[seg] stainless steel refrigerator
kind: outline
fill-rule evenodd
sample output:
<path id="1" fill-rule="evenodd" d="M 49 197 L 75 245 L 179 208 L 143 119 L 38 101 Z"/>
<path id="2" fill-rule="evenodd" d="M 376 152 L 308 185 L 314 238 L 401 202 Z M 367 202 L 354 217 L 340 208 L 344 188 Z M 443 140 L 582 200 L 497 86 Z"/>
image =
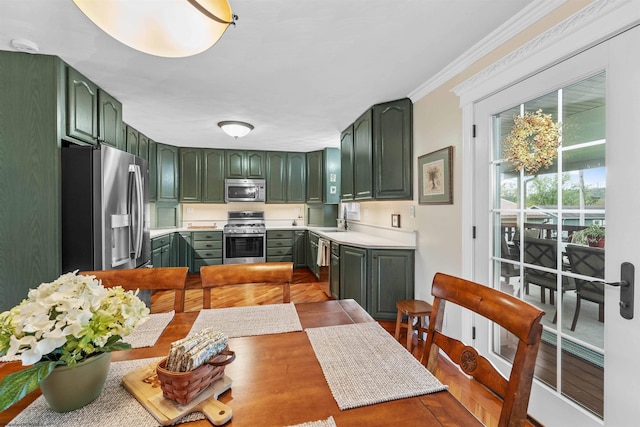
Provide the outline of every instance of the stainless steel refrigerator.
<path id="1" fill-rule="evenodd" d="M 62 271 L 126 269 L 143 267 L 151 262 L 150 242 L 149 167 L 147 160 L 108 146 L 76 146 L 62 147 Z"/>

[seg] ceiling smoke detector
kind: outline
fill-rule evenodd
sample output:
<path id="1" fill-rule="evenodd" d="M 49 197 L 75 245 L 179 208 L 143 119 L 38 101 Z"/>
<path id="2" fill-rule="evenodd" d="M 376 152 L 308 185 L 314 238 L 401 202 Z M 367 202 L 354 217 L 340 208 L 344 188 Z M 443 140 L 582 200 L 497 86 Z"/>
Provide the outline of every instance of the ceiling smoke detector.
<path id="1" fill-rule="evenodd" d="M 30 53 L 37 53 L 40 51 L 39 47 L 36 43 L 26 39 L 11 39 L 11 46 L 16 50 L 21 52 Z"/>

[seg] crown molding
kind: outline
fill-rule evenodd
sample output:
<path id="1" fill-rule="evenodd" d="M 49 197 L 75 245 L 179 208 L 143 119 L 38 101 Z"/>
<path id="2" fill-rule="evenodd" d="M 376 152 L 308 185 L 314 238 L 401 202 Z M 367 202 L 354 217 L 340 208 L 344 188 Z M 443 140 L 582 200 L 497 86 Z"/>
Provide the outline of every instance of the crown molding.
<path id="1" fill-rule="evenodd" d="M 596 0 L 586 7 L 481 71 L 452 89 L 453 92 L 461 98 L 461 105 L 478 100 L 498 90 L 499 86 L 503 88 L 532 74 L 544 67 L 548 67 L 589 48 L 637 24 L 640 17 L 639 11 L 633 0 Z M 500 74 L 511 73 L 508 77 L 496 79 Z M 488 84 L 493 80 L 497 86 Z M 546 57 L 541 60 L 540 55 Z"/>
<path id="2" fill-rule="evenodd" d="M 474 45 L 435 75 L 410 93 L 407 95 L 414 103 L 463 71 L 477 61 L 519 33 L 566 2 L 566 0 L 534 0 L 506 22 L 497 28 Z"/>

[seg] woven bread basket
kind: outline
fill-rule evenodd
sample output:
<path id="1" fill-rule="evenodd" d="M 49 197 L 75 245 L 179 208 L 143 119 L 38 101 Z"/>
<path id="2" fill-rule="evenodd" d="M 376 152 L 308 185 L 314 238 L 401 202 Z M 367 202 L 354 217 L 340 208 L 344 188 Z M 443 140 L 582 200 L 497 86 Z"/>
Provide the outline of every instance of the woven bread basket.
<path id="1" fill-rule="evenodd" d="M 176 372 L 165 369 L 167 359 L 162 359 L 158 364 L 156 370 L 158 378 L 160 382 L 164 397 L 175 401 L 183 405 L 189 403 L 199 394 L 219 379 L 223 377 L 225 366 L 232 362 L 235 358 L 235 353 L 227 348 L 222 351 L 194 370 L 185 372 Z"/>

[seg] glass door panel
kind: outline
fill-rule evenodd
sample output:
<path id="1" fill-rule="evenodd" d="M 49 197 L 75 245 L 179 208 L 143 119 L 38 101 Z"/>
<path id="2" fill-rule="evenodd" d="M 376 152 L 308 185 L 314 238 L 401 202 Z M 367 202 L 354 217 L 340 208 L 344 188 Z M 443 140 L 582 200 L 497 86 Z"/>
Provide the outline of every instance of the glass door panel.
<path id="1" fill-rule="evenodd" d="M 523 299 L 545 311 L 542 321 L 544 329 L 536 373 L 538 379 L 595 414 L 603 417 L 604 315 L 604 292 L 602 286 L 593 282 L 604 279 L 604 248 L 589 248 L 590 238 L 584 236 L 588 226 L 604 227 L 605 217 L 606 164 L 605 159 L 605 77 L 603 73 L 509 108 L 493 116 L 493 219 L 493 275 L 495 287 Z M 504 140 L 513 128 L 514 116 L 541 110 L 561 126 L 562 143 L 552 164 L 533 173 L 514 170 L 513 164 L 504 159 Z M 510 361 L 514 354 L 513 339 L 501 328 L 494 325 L 492 347 L 497 354 Z"/>

